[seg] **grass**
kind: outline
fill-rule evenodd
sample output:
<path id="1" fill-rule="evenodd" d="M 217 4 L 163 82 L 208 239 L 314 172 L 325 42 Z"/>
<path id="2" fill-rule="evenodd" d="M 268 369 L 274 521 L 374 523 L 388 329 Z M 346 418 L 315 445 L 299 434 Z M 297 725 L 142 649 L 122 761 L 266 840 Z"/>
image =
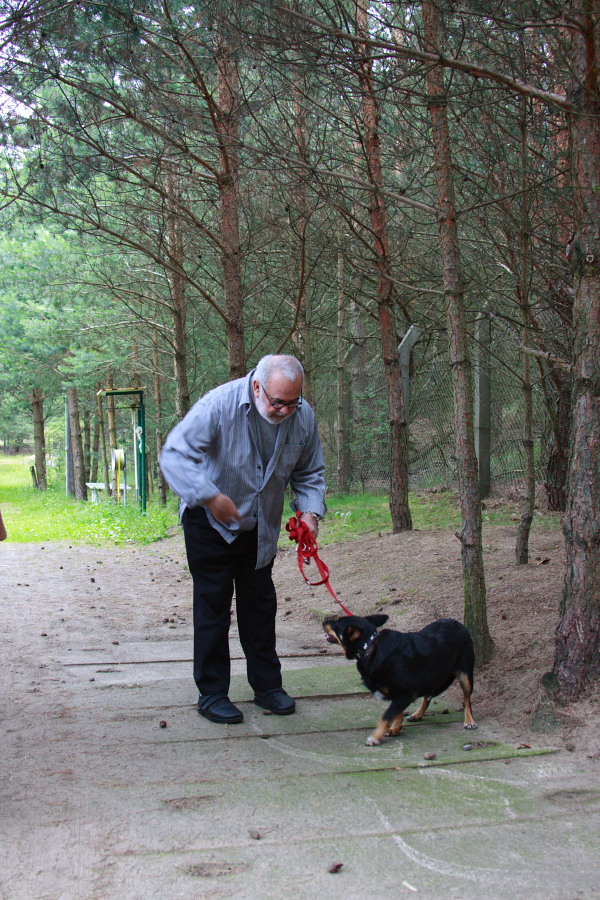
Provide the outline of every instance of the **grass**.
<path id="1" fill-rule="evenodd" d="M 326 520 L 321 526 L 318 543 L 324 546 L 328 544 L 355 540 L 370 534 L 384 534 L 393 531 L 388 497 L 380 494 L 358 493 L 360 494 L 332 495 L 327 498 L 328 511 Z M 409 492 L 409 504 L 413 526 L 415 530 L 459 529 L 461 525 L 461 516 L 459 499 L 455 491 L 442 491 L 433 493 L 421 492 Z M 493 503 L 488 503 L 483 512 L 484 525 L 503 525 L 516 528 L 521 511 L 515 502 Z M 560 525 L 560 514 L 536 513 L 534 520 L 534 528 L 554 529 Z"/>
<path id="2" fill-rule="evenodd" d="M 126 507 L 110 501 L 81 503 L 65 494 L 64 477 L 54 470 L 49 472 L 49 486 L 47 491 L 38 491 L 33 488 L 26 456 L 0 456 L 0 507 L 8 533 L 8 541 L 20 543 L 38 541 L 64 541 L 74 544 L 86 543 L 94 545 L 131 543 L 148 544 L 168 535 L 170 527 L 177 525 L 177 502 L 175 498 L 165 507 L 149 502 L 146 515 L 142 514 L 136 502 L 130 500 Z"/>
<path id="3" fill-rule="evenodd" d="M 165 508 L 150 499 L 146 514 L 141 513 L 136 503 L 131 501 L 127 507 L 109 501 L 81 503 L 65 495 L 64 476 L 53 470 L 49 473 L 50 485 L 46 492 L 37 491 L 32 486 L 27 456 L 0 456 L 0 505 L 11 542 L 63 541 L 74 544 L 148 544 L 165 537 L 176 528 L 178 521 L 178 502 L 173 496 Z M 355 540 L 368 535 L 390 533 L 392 528 L 388 498 L 383 494 L 358 493 L 342 495 L 331 495 L 327 497 L 328 515 L 320 530 L 319 542 L 321 546 Z M 458 498 L 453 490 L 435 493 L 411 492 L 409 502 L 414 528 L 420 530 L 460 528 L 461 519 Z M 515 503 L 488 504 L 484 513 L 484 523 L 516 527 L 519 510 Z M 556 528 L 559 524 L 559 515 L 535 514 L 534 528 Z M 289 537 L 283 529 L 279 546 L 289 547 Z M 288 505 L 284 515 L 284 525 L 293 513 Z"/>

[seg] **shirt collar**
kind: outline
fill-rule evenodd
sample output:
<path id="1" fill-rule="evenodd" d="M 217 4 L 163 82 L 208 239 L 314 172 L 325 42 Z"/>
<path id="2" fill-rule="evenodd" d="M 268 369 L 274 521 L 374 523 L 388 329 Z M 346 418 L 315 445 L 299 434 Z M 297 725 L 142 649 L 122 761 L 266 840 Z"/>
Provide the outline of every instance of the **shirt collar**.
<path id="1" fill-rule="evenodd" d="M 255 369 L 253 369 L 246 378 L 246 391 L 242 390 L 239 403 L 239 406 L 247 406 L 247 413 L 255 406 L 255 402 L 253 394 L 252 382 L 254 379 Z"/>

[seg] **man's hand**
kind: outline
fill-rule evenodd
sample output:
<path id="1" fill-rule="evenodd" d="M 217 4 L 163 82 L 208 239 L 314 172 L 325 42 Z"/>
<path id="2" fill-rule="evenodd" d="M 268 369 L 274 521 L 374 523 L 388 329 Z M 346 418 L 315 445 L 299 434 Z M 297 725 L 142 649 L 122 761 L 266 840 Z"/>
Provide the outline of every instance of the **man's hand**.
<path id="1" fill-rule="evenodd" d="M 306 512 L 301 514 L 300 518 L 307 526 L 314 539 L 316 539 L 318 535 L 319 527 L 318 519 L 312 512 Z"/>
<path id="2" fill-rule="evenodd" d="M 230 525 L 235 521 L 241 524 L 242 517 L 236 506 L 228 496 L 222 493 L 219 493 L 205 504 L 217 521 L 225 525 Z"/>

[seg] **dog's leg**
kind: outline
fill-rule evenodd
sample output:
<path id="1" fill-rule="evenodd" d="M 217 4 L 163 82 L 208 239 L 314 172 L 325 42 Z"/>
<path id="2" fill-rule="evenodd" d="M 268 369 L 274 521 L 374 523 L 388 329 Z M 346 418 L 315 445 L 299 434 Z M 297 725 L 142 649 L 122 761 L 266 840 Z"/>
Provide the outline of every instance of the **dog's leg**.
<path id="1" fill-rule="evenodd" d="M 404 705 L 396 702 L 392 702 L 378 723 L 373 733 L 367 738 L 366 742 L 367 746 L 378 746 L 383 742 L 386 736 L 394 736 L 400 733 L 402 726 Z"/>
<path id="2" fill-rule="evenodd" d="M 463 704 L 465 712 L 465 719 L 463 727 L 466 729 L 471 730 L 477 729 L 477 725 L 474 721 L 472 712 L 471 699 L 473 688 L 472 680 L 466 673 L 460 672 L 458 675 L 458 680 L 461 686 L 463 693 Z"/>
<path id="3" fill-rule="evenodd" d="M 394 736 L 398 735 L 401 731 L 403 723 L 403 712 L 394 717 L 388 725 L 387 734 L 389 736 Z"/>
<path id="4" fill-rule="evenodd" d="M 432 698 L 433 697 L 424 697 L 420 706 L 416 711 L 407 717 L 407 721 L 412 722 L 417 722 L 422 720 L 425 713 L 428 708 Z"/>
<path id="5" fill-rule="evenodd" d="M 382 718 L 378 723 L 374 731 L 366 740 L 366 746 L 378 746 L 383 742 L 387 733 L 389 724 L 388 720 Z"/>

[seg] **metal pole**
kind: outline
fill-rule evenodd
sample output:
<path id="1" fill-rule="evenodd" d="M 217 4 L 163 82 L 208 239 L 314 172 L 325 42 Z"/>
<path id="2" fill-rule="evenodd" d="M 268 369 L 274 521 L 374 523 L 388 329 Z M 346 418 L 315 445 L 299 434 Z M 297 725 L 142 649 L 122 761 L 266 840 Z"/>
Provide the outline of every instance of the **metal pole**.
<path id="1" fill-rule="evenodd" d="M 146 430 L 145 413 L 144 392 L 140 391 L 139 396 L 140 400 L 138 408 L 138 427 L 139 439 L 136 443 L 136 448 L 139 448 L 139 466 L 138 466 L 140 481 L 139 490 L 140 506 L 141 510 L 145 513 L 147 508 L 147 492 L 146 488 L 147 476 L 146 443 Z"/>
<path id="2" fill-rule="evenodd" d="M 477 326 L 478 348 L 478 362 L 476 372 L 476 395 L 475 428 L 476 453 L 478 461 L 479 476 L 480 498 L 483 499 L 489 495 L 491 482 L 491 395 L 490 358 L 491 324 L 490 318 L 487 312 L 482 312 L 479 316 Z"/>
<path id="3" fill-rule="evenodd" d="M 407 423 L 410 423 L 410 362 L 412 350 L 423 331 L 419 326 L 412 324 L 402 340 L 398 348 L 403 385 L 405 413 Z"/>
<path id="4" fill-rule="evenodd" d="M 132 427 L 134 456 L 134 481 L 136 493 L 136 499 L 139 503 L 141 498 L 140 481 L 138 443 L 138 433 L 136 408 L 132 406 Z"/>

